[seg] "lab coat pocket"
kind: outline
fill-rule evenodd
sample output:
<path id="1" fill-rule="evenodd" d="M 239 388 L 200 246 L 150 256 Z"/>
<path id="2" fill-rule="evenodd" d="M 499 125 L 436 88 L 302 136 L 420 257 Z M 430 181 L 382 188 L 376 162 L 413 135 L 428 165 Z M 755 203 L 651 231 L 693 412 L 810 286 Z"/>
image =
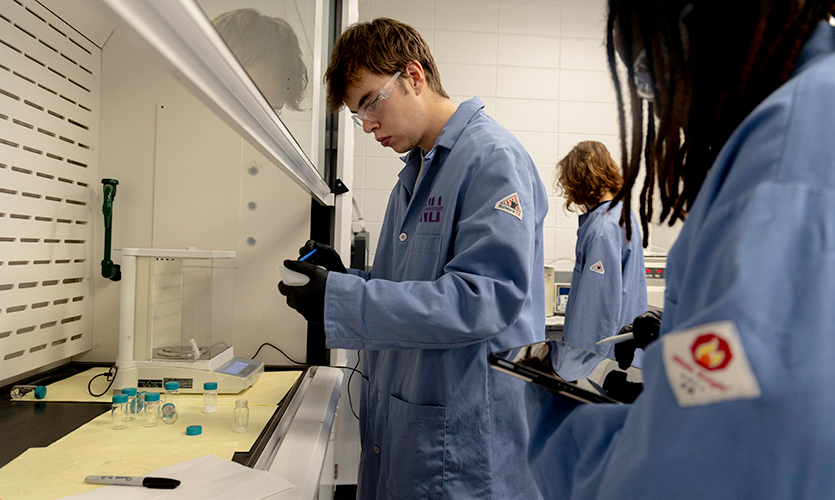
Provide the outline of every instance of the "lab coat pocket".
<path id="1" fill-rule="evenodd" d="M 405 259 L 404 275 L 403 280 L 433 280 L 437 278 L 439 273 L 438 269 L 442 239 L 442 235 L 413 235 Z"/>
<path id="2" fill-rule="evenodd" d="M 434 499 L 441 496 L 444 489 L 444 481 L 446 437 L 446 408 L 441 406 L 415 405 L 392 396 L 389 401 L 390 409 L 389 430 L 390 434 L 388 455 L 390 475 L 387 486 L 390 497 L 397 500 Z"/>

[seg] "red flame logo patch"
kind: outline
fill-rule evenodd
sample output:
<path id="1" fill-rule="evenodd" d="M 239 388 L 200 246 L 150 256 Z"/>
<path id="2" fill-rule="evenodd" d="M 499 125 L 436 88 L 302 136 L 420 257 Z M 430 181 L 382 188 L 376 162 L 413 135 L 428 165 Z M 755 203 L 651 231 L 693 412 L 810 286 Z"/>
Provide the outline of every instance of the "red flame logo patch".
<path id="1" fill-rule="evenodd" d="M 726 367 L 733 357 L 728 343 L 723 339 L 714 334 L 710 333 L 698 337 L 692 345 L 691 350 L 694 361 L 701 366 L 708 370 L 717 370 Z"/>

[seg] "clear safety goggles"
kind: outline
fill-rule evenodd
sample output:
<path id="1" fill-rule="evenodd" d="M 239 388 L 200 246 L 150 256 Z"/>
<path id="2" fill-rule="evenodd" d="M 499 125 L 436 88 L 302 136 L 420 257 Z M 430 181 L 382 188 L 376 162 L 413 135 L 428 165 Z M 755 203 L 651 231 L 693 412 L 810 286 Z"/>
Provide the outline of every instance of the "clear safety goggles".
<path id="1" fill-rule="evenodd" d="M 399 70 L 377 93 L 374 97 L 368 100 L 360 107 L 356 113 L 353 113 L 351 117 L 355 124 L 362 127 L 364 120 L 375 121 L 379 118 L 383 108 L 383 103 L 389 98 L 397 80 L 401 73 Z"/>

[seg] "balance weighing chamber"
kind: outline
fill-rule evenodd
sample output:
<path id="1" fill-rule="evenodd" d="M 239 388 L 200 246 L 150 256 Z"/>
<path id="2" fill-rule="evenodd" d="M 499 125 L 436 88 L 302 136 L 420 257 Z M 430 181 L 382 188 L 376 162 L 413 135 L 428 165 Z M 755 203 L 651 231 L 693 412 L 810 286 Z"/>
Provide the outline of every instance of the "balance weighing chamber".
<path id="1" fill-rule="evenodd" d="M 234 251 L 221 251 L 125 248 L 122 252 L 121 273 L 120 335 L 114 389 L 130 387 L 163 391 L 165 382 L 178 381 L 181 393 L 201 393 L 204 382 L 217 382 L 219 393 L 236 394 L 251 386 L 264 372 L 264 363 L 234 356 L 232 342 L 233 267 Z"/>

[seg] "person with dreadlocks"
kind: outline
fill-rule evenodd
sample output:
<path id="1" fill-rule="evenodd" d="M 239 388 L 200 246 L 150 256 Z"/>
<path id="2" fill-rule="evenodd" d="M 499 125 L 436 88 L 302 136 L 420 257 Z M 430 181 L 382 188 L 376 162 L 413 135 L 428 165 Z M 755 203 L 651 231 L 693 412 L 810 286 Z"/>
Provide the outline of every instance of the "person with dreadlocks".
<path id="1" fill-rule="evenodd" d="M 739 499 L 835 499 L 835 429 L 831 423 L 835 402 L 830 386 L 835 378 L 835 308 L 831 304 L 835 273 L 835 27 L 828 22 L 835 13 L 833 0 L 740 0 L 736 2 L 665 0 L 609 0 L 607 53 L 619 103 L 625 184 L 616 197 L 627 208 L 644 147 L 646 179 L 641 196 L 641 218 L 645 226 L 652 216 L 653 185 L 659 185 L 663 220 L 686 220 L 667 261 L 665 306 L 658 339 L 643 352 L 643 393 L 630 405 L 580 405 L 526 383 L 526 404 L 532 434 L 527 456 L 544 498 Z M 616 66 L 616 51 L 626 65 L 625 89 Z M 626 126 L 625 93 L 631 110 L 631 130 Z M 623 219 L 627 234 L 633 229 L 625 209 Z M 644 116 L 650 117 L 644 138 Z"/>
<path id="2" fill-rule="evenodd" d="M 625 230 L 619 225 L 623 202 L 613 202 L 615 195 L 623 185 L 623 179 L 617 165 L 604 144 L 596 141 L 584 141 L 577 144 L 557 165 L 556 189 L 566 198 L 566 208 L 571 211 L 577 210 L 581 212 L 577 234 L 576 255 L 565 319 L 563 338 L 566 342 L 609 357 L 613 344 L 596 345 L 597 341 L 615 334 L 637 316 L 648 310 L 645 264 L 639 237 L 626 238 Z M 637 217 L 629 210 L 632 223 L 637 224 Z M 633 363 L 640 367 L 640 355 Z"/>

